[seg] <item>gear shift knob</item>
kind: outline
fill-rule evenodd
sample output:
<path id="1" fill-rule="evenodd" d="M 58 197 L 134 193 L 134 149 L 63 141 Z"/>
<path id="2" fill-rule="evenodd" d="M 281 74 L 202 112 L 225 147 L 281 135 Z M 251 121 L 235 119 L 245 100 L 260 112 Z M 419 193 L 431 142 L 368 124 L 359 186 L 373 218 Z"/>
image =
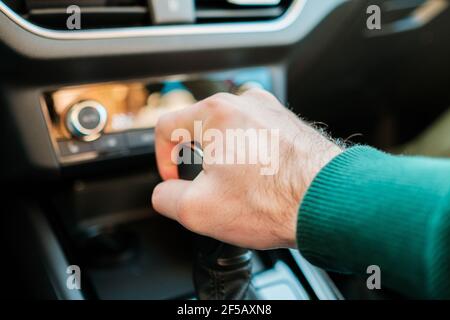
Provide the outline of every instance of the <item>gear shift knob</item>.
<path id="1" fill-rule="evenodd" d="M 230 245 L 214 239 L 202 236 L 197 236 L 196 242 L 197 252 L 193 275 L 194 284 L 197 296 L 201 300 L 240 300 L 255 297 L 251 295 L 250 285 L 252 262 L 252 253 L 250 250 Z M 193 180 L 202 170 L 202 151 L 194 143 L 181 145 L 179 156 L 189 162 L 182 161 L 178 166 L 178 173 L 180 178 L 186 180 Z"/>
<path id="2" fill-rule="evenodd" d="M 203 154 L 200 148 L 193 142 L 189 144 L 184 144 L 180 145 L 180 149 L 178 155 L 181 161 L 178 165 L 178 174 L 180 179 L 187 180 L 194 180 L 199 173 L 203 170 L 202 166 L 202 162 Z"/>

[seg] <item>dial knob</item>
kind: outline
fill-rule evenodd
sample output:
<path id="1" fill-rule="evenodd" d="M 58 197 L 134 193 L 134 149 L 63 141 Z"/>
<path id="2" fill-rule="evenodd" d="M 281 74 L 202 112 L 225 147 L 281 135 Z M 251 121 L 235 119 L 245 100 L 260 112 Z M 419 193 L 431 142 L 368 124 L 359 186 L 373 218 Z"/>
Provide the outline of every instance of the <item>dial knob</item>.
<path id="1" fill-rule="evenodd" d="M 66 127 L 73 136 L 86 141 L 91 141 L 97 139 L 101 134 L 106 125 L 107 119 L 107 112 L 104 106 L 96 101 L 90 100 L 86 100 L 78 103 L 72 106 L 68 112 L 66 118 Z"/>

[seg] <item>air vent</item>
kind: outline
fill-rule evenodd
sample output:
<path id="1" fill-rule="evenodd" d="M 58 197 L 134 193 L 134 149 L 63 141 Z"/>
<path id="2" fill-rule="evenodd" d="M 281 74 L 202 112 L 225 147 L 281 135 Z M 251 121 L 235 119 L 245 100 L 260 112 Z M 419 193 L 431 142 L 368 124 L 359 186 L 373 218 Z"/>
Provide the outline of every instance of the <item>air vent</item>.
<path id="1" fill-rule="evenodd" d="M 244 21 L 255 21 L 275 19 L 282 15 L 293 1 L 291 0 L 196 0 L 197 14 L 197 23 L 223 22 Z"/>
<path id="2" fill-rule="evenodd" d="M 98 29 L 122 27 L 149 26 L 158 23 L 155 18 L 155 12 L 151 12 L 156 6 L 153 1 L 159 0 L 3 0 L 6 4 L 23 17 L 34 24 L 51 29 L 65 30 L 68 16 L 67 9 L 70 5 L 78 5 L 81 9 L 81 26 L 82 30 L 91 29 Z M 248 21 L 265 21 L 275 19 L 283 15 L 295 0 L 195 0 L 195 24 Z"/>
<path id="3" fill-rule="evenodd" d="M 150 16 L 148 11 L 147 0 L 23 0 L 19 1 L 15 0 L 4 1 L 22 15 L 25 19 L 38 25 L 49 28 L 62 30 L 67 29 L 66 23 L 68 16 L 66 9 L 72 5 L 78 5 L 81 9 L 81 29 L 96 29 L 116 27 L 145 26 L 150 24 Z"/>

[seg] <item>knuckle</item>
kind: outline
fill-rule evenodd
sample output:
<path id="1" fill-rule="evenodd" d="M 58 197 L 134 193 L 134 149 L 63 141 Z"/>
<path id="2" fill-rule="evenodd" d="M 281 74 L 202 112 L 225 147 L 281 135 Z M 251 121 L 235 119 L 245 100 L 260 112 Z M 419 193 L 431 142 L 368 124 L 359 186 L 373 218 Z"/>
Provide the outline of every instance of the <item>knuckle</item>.
<path id="1" fill-rule="evenodd" d="M 204 100 L 205 104 L 208 108 L 216 110 L 221 108 L 230 104 L 230 98 L 231 94 L 230 94 L 222 92 L 221 93 L 217 93 L 209 97 Z"/>
<path id="2" fill-rule="evenodd" d="M 247 95 L 261 97 L 269 98 L 273 99 L 274 97 L 270 92 L 264 89 L 256 87 L 254 87 L 249 89 L 244 93 Z"/>
<path id="3" fill-rule="evenodd" d="M 234 106 L 231 99 L 233 95 L 228 93 L 217 93 L 210 97 L 205 100 L 204 103 L 205 107 L 209 109 L 210 114 L 215 117 L 224 118 L 231 116 L 234 111 Z"/>
<path id="4" fill-rule="evenodd" d="M 209 98 L 210 99 L 213 101 L 215 101 L 218 103 L 227 103 L 233 96 L 232 94 L 225 92 L 219 92 L 217 93 L 216 93 Z"/>

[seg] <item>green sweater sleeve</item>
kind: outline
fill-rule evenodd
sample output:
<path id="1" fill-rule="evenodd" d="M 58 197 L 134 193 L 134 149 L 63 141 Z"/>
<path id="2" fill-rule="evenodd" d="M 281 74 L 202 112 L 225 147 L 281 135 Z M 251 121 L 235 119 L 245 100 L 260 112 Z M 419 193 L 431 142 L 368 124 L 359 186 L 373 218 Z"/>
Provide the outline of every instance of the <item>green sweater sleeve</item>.
<path id="1" fill-rule="evenodd" d="M 330 162 L 320 171 L 306 193 L 299 210 L 297 233 L 298 248 L 307 260 L 316 265 L 325 269 L 340 272 L 366 274 L 367 266 L 378 265 L 381 271 L 381 285 L 415 298 L 450 298 L 450 160 L 389 155 L 372 148 L 363 146 L 357 146 L 348 149 Z"/>

